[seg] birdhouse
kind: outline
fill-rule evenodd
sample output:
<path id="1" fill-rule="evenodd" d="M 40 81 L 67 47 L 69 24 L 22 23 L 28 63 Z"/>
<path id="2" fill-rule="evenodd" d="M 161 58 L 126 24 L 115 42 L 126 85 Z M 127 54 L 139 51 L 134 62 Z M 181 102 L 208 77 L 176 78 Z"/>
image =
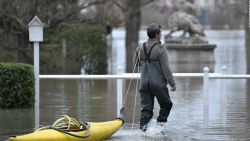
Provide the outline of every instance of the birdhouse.
<path id="1" fill-rule="evenodd" d="M 29 27 L 29 41 L 32 42 L 42 42 L 43 40 L 43 29 L 44 25 L 36 15 L 30 22 L 28 25 Z"/>

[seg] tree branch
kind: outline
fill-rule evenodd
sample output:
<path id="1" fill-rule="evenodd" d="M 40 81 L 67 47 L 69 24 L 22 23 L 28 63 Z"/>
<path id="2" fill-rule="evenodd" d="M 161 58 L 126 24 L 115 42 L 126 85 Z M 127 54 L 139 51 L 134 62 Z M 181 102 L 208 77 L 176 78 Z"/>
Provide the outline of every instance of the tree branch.
<path id="1" fill-rule="evenodd" d="M 141 0 L 141 7 L 143 7 L 155 1 L 156 0 Z"/>
<path id="2" fill-rule="evenodd" d="M 124 4 L 122 4 L 117 1 L 118 0 L 113 0 L 113 3 L 119 8 L 120 8 L 123 13 L 126 11 L 126 7 L 122 5 L 126 5 Z"/>
<path id="3" fill-rule="evenodd" d="M 109 1 L 112 1 L 110 0 L 95 0 L 97 1 L 86 3 L 88 2 L 84 3 L 83 3 L 79 6 L 81 10 L 88 8 L 94 5 L 101 4 L 103 4 Z"/>

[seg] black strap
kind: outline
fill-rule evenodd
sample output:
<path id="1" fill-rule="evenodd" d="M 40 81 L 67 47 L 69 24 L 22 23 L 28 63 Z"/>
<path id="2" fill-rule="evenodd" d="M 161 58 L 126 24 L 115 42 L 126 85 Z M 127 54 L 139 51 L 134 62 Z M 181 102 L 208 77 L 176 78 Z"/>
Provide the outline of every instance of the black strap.
<path id="1" fill-rule="evenodd" d="M 153 49 L 158 43 L 153 44 L 150 49 L 149 52 L 150 53 L 147 53 L 146 46 L 146 45 L 147 44 L 143 43 L 144 52 L 146 59 L 150 64 L 151 62 L 150 58 L 151 54 L 151 53 Z"/>

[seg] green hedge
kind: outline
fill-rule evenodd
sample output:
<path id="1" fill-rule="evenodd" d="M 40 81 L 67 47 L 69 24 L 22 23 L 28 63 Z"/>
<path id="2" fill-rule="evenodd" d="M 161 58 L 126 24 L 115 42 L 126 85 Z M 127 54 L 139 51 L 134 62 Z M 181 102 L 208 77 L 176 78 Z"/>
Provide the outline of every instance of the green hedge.
<path id="1" fill-rule="evenodd" d="M 26 108 L 33 107 L 34 105 L 34 97 L 35 93 L 34 88 L 34 84 L 35 80 L 34 75 L 33 66 L 31 65 L 19 63 L 0 63 L 0 107 L 3 108 Z"/>

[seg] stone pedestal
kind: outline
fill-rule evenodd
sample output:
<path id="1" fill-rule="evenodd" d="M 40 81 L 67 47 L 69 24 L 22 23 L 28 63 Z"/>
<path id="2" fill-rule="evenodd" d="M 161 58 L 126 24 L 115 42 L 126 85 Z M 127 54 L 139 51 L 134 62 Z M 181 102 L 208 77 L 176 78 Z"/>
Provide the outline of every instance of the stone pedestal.
<path id="1" fill-rule="evenodd" d="M 166 47 L 168 53 L 169 61 L 171 68 L 174 72 L 185 72 L 187 73 L 202 72 L 203 68 L 203 67 L 208 66 L 210 69 L 212 73 L 213 71 L 215 61 L 214 54 L 214 50 L 217 46 L 213 44 L 202 43 L 198 44 L 189 44 L 171 43 L 167 43 L 163 45 Z"/>
<path id="2" fill-rule="evenodd" d="M 170 61 L 173 62 L 183 63 L 194 62 L 198 62 L 202 63 L 209 62 L 213 63 L 215 62 L 214 57 L 214 50 L 216 46 L 217 45 L 207 44 L 176 44 L 166 43 L 165 46 L 168 52 L 168 54 L 171 59 Z"/>

